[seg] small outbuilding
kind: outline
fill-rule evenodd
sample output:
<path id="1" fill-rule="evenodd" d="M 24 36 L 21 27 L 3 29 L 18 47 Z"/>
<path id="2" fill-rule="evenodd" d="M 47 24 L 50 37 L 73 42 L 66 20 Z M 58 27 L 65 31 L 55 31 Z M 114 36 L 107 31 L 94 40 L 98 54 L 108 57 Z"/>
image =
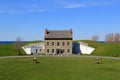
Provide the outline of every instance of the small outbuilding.
<path id="1" fill-rule="evenodd" d="M 22 47 L 24 51 L 28 54 L 32 54 L 30 55 L 37 54 L 43 54 L 44 52 L 44 43 L 32 43 L 26 46 L 24 46 Z"/>

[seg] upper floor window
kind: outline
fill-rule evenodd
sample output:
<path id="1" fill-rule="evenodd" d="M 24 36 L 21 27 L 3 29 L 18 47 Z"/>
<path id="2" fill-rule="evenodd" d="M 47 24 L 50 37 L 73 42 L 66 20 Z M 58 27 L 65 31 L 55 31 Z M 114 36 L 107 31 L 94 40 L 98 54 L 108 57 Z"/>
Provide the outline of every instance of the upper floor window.
<path id="1" fill-rule="evenodd" d="M 47 46 L 49 46 L 49 42 L 47 42 Z"/>
<path id="2" fill-rule="evenodd" d="M 63 47 L 65 44 L 65 42 L 62 42 Z"/>
<path id="3" fill-rule="evenodd" d="M 54 42 L 52 42 L 52 46 L 54 46 Z"/>
<path id="4" fill-rule="evenodd" d="M 57 46 L 61 45 L 59 44 L 61 43 L 57 42 Z"/>
<path id="5" fill-rule="evenodd" d="M 71 45 L 69 44 L 71 43 L 67 42 L 67 46 Z"/>

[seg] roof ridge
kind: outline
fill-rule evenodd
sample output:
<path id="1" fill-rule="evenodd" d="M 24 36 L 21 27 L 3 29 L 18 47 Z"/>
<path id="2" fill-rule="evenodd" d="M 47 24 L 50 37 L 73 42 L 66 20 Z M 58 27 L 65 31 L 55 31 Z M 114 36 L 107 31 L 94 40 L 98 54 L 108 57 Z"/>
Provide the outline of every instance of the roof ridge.
<path id="1" fill-rule="evenodd" d="M 70 31 L 68 30 L 47 30 L 50 31 Z"/>

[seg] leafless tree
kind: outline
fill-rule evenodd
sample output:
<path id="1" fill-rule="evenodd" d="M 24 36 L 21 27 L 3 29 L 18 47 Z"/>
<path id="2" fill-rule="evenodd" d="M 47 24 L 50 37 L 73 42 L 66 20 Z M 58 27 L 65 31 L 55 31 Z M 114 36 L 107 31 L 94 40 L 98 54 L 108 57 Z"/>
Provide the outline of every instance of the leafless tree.
<path id="1" fill-rule="evenodd" d="M 106 40 L 106 42 L 119 42 L 120 40 L 120 33 L 113 33 L 115 34 L 111 33 L 109 34 L 108 34 L 105 36 Z"/>
<path id="2" fill-rule="evenodd" d="M 18 52 L 19 56 L 20 55 L 22 54 L 21 49 L 22 51 L 22 39 L 19 37 L 17 37 L 15 43 L 15 48 Z"/>
<path id="3" fill-rule="evenodd" d="M 98 35 L 93 35 L 92 38 L 93 41 L 98 41 L 99 37 Z"/>
<path id="4" fill-rule="evenodd" d="M 105 36 L 106 42 L 113 42 L 114 38 L 114 34 L 112 33 L 110 33 Z"/>
<path id="5" fill-rule="evenodd" d="M 120 40 L 120 33 L 115 33 L 114 36 L 114 42 L 119 42 Z"/>

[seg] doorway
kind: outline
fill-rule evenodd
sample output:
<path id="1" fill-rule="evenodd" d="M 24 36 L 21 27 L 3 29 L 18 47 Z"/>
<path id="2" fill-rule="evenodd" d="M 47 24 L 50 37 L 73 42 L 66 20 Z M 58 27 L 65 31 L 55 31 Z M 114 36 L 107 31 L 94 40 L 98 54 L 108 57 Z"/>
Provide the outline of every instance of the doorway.
<path id="1" fill-rule="evenodd" d="M 63 53 L 64 52 L 60 49 L 56 49 L 56 54 L 58 55 Z"/>
<path id="2" fill-rule="evenodd" d="M 36 49 L 36 53 L 38 53 L 38 49 Z"/>

